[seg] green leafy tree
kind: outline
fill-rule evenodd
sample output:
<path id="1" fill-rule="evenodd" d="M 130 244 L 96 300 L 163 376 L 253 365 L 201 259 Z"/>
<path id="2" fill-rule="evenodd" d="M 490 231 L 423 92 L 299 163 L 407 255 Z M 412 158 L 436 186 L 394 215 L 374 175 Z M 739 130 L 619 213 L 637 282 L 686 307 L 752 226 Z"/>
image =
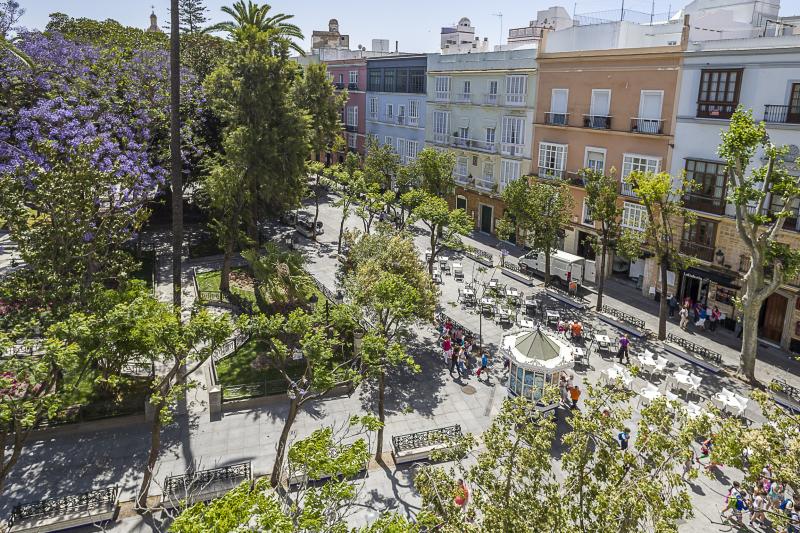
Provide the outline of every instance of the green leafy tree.
<path id="1" fill-rule="evenodd" d="M 148 347 L 148 355 L 153 365 L 162 369 L 152 382 L 148 401 L 154 417 L 150 425 L 150 446 L 141 484 L 136 499 L 136 508 L 148 509 L 148 496 L 158 458 L 161 451 L 161 429 L 173 419 L 173 411 L 178 401 L 184 398 L 187 390 L 191 385 L 187 378 L 204 364 L 211 355 L 227 338 L 233 329 L 227 316 L 214 317 L 203 308 L 184 323 L 174 309 L 151 298 L 140 311 L 135 329 L 131 334 L 145 340 Z"/>
<path id="2" fill-rule="evenodd" d="M 353 367 L 352 335 L 356 325 L 350 308 L 334 306 L 332 312 L 321 311 L 326 306 L 320 305 L 312 315 L 299 308 L 287 315 L 276 314 L 271 316 L 259 315 L 243 320 L 242 328 L 250 331 L 252 338 L 257 339 L 267 346 L 266 351 L 258 356 L 256 363 L 261 367 L 269 367 L 278 371 L 287 388 L 289 401 L 289 408 L 278 443 L 277 452 L 270 479 L 273 487 L 278 487 L 284 472 L 284 456 L 293 424 L 302 406 L 327 394 L 333 389 L 350 383 L 358 377 Z M 296 349 L 303 355 L 302 375 L 290 375 L 290 366 L 294 363 L 293 356 Z"/>
<path id="3" fill-rule="evenodd" d="M 50 143 L 43 143 L 37 150 L 53 163 L 47 168 L 41 168 L 35 161 L 27 161 L 14 171 L 0 175 L 0 216 L 9 230 L 11 239 L 18 244 L 20 256 L 30 268 L 30 276 L 35 279 L 44 306 L 55 307 L 86 301 L 93 283 L 113 283 L 133 270 L 133 259 L 122 247 L 146 220 L 147 212 L 143 207 L 150 195 L 124 195 L 123 191 L 137 191 L 138 177 L 111 170 L 102 172 L 91 161 L 94 145 L 78 145 L 62 158 Z"/>
<path id="4" fill-rule="evenodd" d="M 208 10 L 203 0 L 179 0 L 178 5 L 178 11 L 180 26 L 180 31 L 185 33 L 192 34 L 202 32 L 205 25 L 209 20 L 207 16 Z"/>
<path id="5" fill-rule="evenodd" d="M 657 264 L 660 277 L 660 294 L 658 339 L 663 341 L 666 337 L 667 307 L 668 284 L 667 275 L 669 270 L 677 271 L 691 265 L 692 258 L 680 252 L 680 240 L 684 226 L 692 224 L 695 219 L 694 215 L 683 207 L 682 195 L 684 187 L 690 188 L 689 184 L 674 187 L 672 177 L 667 173 L 658 173 L 633 171 L 626 179 L 631 186 L 635 195 L 639 198 L 647 213 L 647 221 L 643 231 L 627 230 L 623 232 L 618 244 L 618 248 L 624 256 L 632 258 L 640 257 L 645 250 L 651 250 Z"/>
<path id="6" fill-rule="evenodd" d="M 360 168 L 360 157 L 355 153 L 349 151 L 342 165 L 335 165 L 329 168 L 326 174 L 327 178 L 326 183 L 335 189 L 337 197 L 332 206 L 342 209 L 337 247 L 337 254 L 341 254 L 346 222 L 353 208 L 359 202 L 359 193 L 363 179 L 363 173 Z"/>
<path id="7" fill-rule="evenodd" d="M 764 301 L 781 286 L 796 277 L 800 271 L 800 251 L 781 241 L 780 234 L 786 219 L 796 212 L 792 207 L 800 196 L 800 180 L 787 171 L 785 164 L 788 148 L 776 146 L 769 139 L 763 122 L 758 124 L 753 121 L 752 112 L 739 108 L 732 116 L 728 130 L 723 132 L 718 154 L 726 161 L 731 184 L 728 200 L 736 209 L 736 229 L 750 259 L 750 266 L 742 278 L 743 292 L 738 304 L 741 308 L 743 318 L 742 345 L 740 354 L 739 373 L 750 381 L 755 381 L 755 365 L 757 354 L 758 319 Z M 766 160 L 763 166 L 752 166 L 757 152 L 761 152 Z"/>
<path id="8" fill-rule="evenodd" d="M 469 234 L 473 226 L 472 221 L 463 209 L 451 210 L 446 200 L 421 190 L 415 190 L 405 194 L 402 202 L 417 205 L 412 211 L 409 223 L 413 224 L 418 221 L 423 223 L 431 233 L 429 242 L 431 253 L 428 263 L 429 274 L 433 275 L 433 267 L 441 251 L 446 247 L 459 250 L 462 246 L 461 237 Z"/>
<path id="9" fill-rule="evenodd" d="M 502 196 L 506 206 L 503 221 L 498 227 L 498 233 L 505 239 L 518 232 L 524 233 L 525 244 L 531 248 L 533 253 L 543 253 L 545 258 L 545 270 L 544 274 L 545 286 L 550 284 L 550 255 L 557 246 L 558 240 L 563 231 L 563 227 L 569 223 L 573 204 L 573 199 L 566 184 L 558 182 L 553 183 L 519 179 L 514 181 L 504 189 Z"/>
<path id="10" fill-rule="evenodd" d="M 362 367 L 368 377 L 378 381 L 378 417 L 382 426 L 385 422 L 385 390 L 388 371 L 393 367 L 404 366 L 416 371 L 419 367 L 405 350 L 409 326 L 415 323 L 432 322 L 438 295 L 430 277 L 420 261 L 413 243 L 408 237 L 381 229 L 375 235 L 365 234 L 356 241 L 350 251 L 344 274 L 344 287 L 353 303 L 364 311 L 366 321 L 370 326 L 362 341 Z M 378 431 L 376 458 L 380 459 L 383 451 L 383 426 Z"/>
<path id="11" fill-rule="evenodd" d="M 281 13 L 270 15 L 271 6 L 267 4 L 259 4 L 248 0 L 246 4 L 243 0 L 238 0 L 230 6 L 224 6 L 220 9 L 234 20 L 220 23 L 210 27 L 206 31 L 227 33 L 236 40 L 241 40 L 241 33 L 252 30 L 270 35 L 270 41 L 280 40 L 287 44 L 290 48 L 299 54 L 305 55 L 301 45 L 296 43 L 295 39 L 303 41 L 304 37 L 299 27 L 289 22 L 294 16 Z"/>
<path id="12" fill-rule="evenodd" d="M 359 488 L 350 480 L 362 470 L 369 459 L 369 439 L 380 424 L 371 416 L 353 416 L 344 427 L 324 427 L 316 430 L 308 437 L 292 444 L 288 452 L 290 471 L 312 478 L 331 478 L 323 484 L 314 487 L 303 481 L 286 490 L 275 491 L 265 477 L 252 483 L 247 482 L 210 503 L 199 503 L 186 510 L 172 523 L 170 530 L 179 533 L 198 533 L 209 531 L 223 533 L 254 529 L 262 531 L 293 533 L 299 531 L 310 532 L 348 532 L 347 518 L 356 503 Z"/>
<path id="13" fill-rule="evenodd" d="M 589 168 L 581 170 L 581 176 L 585 180 L 586 204 L 593 221 L 598 230 L 600 258 L 600 269 L 597 287 L 597 299 L 596 308 L 598 312 L 602 310 L 606 271 L 609 251 L 614 248 L 621 229 L 620 222 L 622 214 L 622 209 L 618 204 L 618 182 L 613 173 L 608 175 Z"/>
<path id="14" fill-rule="evenodd" d="M 408 166 L 408 172 L 414 179 L 418 187 L 434 195 L 445 198 L 451 194 L 455 186 L 453 172 L 455 165 L 455 156 L 453 152 L 447 151 L 439 151 L 432 148 L 426 148 L 419 152 L 415 161 Z"/>
<path id="15" fill-rule="evenodd" d="M 260 251 L 250 250 L 243 252 L 244 257 L 250 265 L 254 277 L 257 281 L 254 288 L 256 301 L 262 313 L 269 313 L 277 311 L 286 311 L 305 304 L 312 289 L 312 280 L 303 267 L 303 256 L 296 252 L 279 248 L 275 243 L 267 243 Z"/>

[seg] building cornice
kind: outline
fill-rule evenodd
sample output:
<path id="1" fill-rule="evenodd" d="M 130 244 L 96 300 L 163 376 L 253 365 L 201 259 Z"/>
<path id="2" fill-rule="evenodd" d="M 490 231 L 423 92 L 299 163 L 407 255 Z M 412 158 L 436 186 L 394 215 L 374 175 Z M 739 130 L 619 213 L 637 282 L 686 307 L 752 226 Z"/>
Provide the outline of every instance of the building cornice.
<path id="1" fill-rule="evenodd" d="M 543 52 L 538 55 L 536 61 L 551 61 L 556 62 L 561 60 L 578 59 L 591 62 L 618 58 L 627 60 L 640 58 L 645 59 L 662 58 L 666 59 L 679 58 L 682 56 L 681 46 L 665 46 L 661 47 L 631 48 L 600 50 L 589 50 L 562 52 Z"/>
<path id="2" fill-rule="evenodd" d="M 551 129 L 565 131 L 578 131 L 590 133 L 594 133 L 600 135 L 614 135 L 630 137 L 634 137 L 640 139 L 644 139 L 651 138 L 655 140 L 668 140 L 673 138 L 675 134 L 649 134 L 626 131 L 607 129 L 602 129 L 574 126 L 561 126 L 535 122 L 534 125 L 536 129 Z"/>
<path id="3" fill-rule="evenodd" d="M 427 70 L 428 75 L 464 74 L 475 73 L 484 74 L 488 76 L 506 72 L 525 73 L 535 74 L 538 70 L 537 68 L 502 68 L 494 69 L 485 68 L 481 69 L 472 69 L 450 70 Z"/>

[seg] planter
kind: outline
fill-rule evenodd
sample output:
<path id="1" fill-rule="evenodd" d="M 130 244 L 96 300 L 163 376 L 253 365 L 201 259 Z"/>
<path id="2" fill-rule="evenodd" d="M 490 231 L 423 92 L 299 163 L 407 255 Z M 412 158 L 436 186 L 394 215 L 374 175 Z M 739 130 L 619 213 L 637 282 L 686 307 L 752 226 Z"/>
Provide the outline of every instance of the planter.
<path id="1" fill-rule="evenodd" d="M 466 250 L 465 255 L 473 260 L 482 264 L 490 268 L 494 266 L 493 256 L 491 254 L 477 250 Z"/>
<path id="2" fill-rule="evenodd" d="M 518 270 L 511 269 L 507 266 L 501 267 L 501 273 L 505 275 L 510 278 L 520 282 L 528 286 L 534 286 L 534 281 L 530 277 L 524 274 Z"/>

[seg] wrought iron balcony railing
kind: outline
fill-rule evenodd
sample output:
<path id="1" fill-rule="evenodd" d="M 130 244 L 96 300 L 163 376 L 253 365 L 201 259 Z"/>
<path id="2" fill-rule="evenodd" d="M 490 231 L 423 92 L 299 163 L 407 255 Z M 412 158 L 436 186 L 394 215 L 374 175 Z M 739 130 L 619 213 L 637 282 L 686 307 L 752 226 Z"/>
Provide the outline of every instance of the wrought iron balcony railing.
<path id="1" fill-rule="evenodd" d="M 659 135 L 663 134 L 664 132 L 665 121 L 660 119 L 643 118 L 637 117 L 631 117 L 630 131 L 636 133 Z"/>
<path id="2" fill-rule="evenodd" d="M 583 114 L 583 126 L 587 128 L 598 129 L 610 129 L 612 116 L 603 115 Z"/>
<path id="3" fill-rule="evenodd" d="M 800 124 L 800 106 L 778 105 L 765 105 L 764 117 L 764 121 L 768 123 L 777 123 Z"/>
<path id="4" fill-rule="evenodd" d="M 569 113 L 549 112 L 545 112 L 545 123 L 549 125 L 566 126 L 569 124 Z"/>

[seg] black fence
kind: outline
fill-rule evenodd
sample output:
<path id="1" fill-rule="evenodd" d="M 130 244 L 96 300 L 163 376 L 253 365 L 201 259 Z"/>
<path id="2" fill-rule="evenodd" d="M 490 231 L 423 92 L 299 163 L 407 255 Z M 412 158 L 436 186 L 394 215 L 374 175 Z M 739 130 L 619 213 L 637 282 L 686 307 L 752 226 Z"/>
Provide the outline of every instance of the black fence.
<path id="1" fill-rule="evenodd" d="M 312 280 L 315 286 L 323 295 L 326 299 L 332 303 L 337 304 L 341 304 L 343 300 L 340 294 L 335 293 L 327 287 L 319 280 L 315 277 L 309 273 L 309 276 Z"/>
<path id="2" fill-rule="evenodd" d="M 644 330 L 645 328 L 645 321 L 641 319 L 606 305 L 602 305 L 602 312 L 606 314 L 610 315 L 620 320 L 628 323 L 639 329 Z"/>
<path id="3" fill-rule="evenodd" d="M 436 318 L 439 323 L 442 324 L 447 320 L 453 325 L 451 331 L 458 329 L 462 330 L 465 338 L 477 339 L 478 335 L 462 324 L 451 317 L 444 313 L 439 313 Z"/>
<path id="4" fill-rule="evenodd" d="M 425 447 L 448 442 L 462 437 L 462 433 L 460 425 L 451 426 L 392 437 L 392 442 L 395 452 L 401 452 Z"/>
<path id="5" fill-rule="evenodd" d="M 797 388 L 790 385 L 784 380 L 780 378 L 776 378 L 771 381 L 770 385 L 770 389 L 775 392 L 780 393 L 784 395 L 790 399 L 800 404 L 800 389 Z"/>
<path id="6" fill-rule="evenodd" d="M 177 495 L 182 496 L 192 490 L 202 491 L 203 488 L 221 481 L 229 481 L 237 483 L 251 478 L 251 462 L 245 463 L 239 463 L 218 468 L 188 472 L 182 475 L 170 476 L 165 479 L 163 490 L 165 496 Z"/>
<path id="7" fill-rule="evenodd" d="M 720 354 L 690 341 L 670 333 L 667 337 L 667 341 L 676 344 L 691 354 L 695 355 L 712 362 L 716 364 L 721 364 L 722 358 Z"/>
<path id="8" fill-rule="evenodd" d="M 226 341 L 221 345 L 212 353 L 212 357 L 215 363 L 238 350 L 241 346 L 248 342 L 250 338 L 249 332 L 243 332 L 239 331 L 233 338 Z"/>
<path id="9" fill-rule="evenodd" d="M 112 487 L 94 490 L 74 495 L 70 495 L 58 498 L 53 498 L 31 503 L 21 504 L 14 507 L 9 521 L 10 525 L 25 519 L 51 517 L 79 512 L 86 512 L 116 504 L 119 493 L 119 487 Z"/>
<path id="10" fill-rule="evenodd" d="M 285 394 L 288 391 L 289 387 L 285 379 L 279 378 L 280 379 L 266 380 L 258 383 L 231 385 L 222 385 L 222 402 L 226 402 L 256 398 L 281 394 Z"/>
<path id="11" fill-rule="evenodd" d="M 481 250 L 474 248 L 468 248 L 464 251 L 464 255 L 470 258 L 487 266 L 493 266 L 493 257 L 491 253 Z"/>

